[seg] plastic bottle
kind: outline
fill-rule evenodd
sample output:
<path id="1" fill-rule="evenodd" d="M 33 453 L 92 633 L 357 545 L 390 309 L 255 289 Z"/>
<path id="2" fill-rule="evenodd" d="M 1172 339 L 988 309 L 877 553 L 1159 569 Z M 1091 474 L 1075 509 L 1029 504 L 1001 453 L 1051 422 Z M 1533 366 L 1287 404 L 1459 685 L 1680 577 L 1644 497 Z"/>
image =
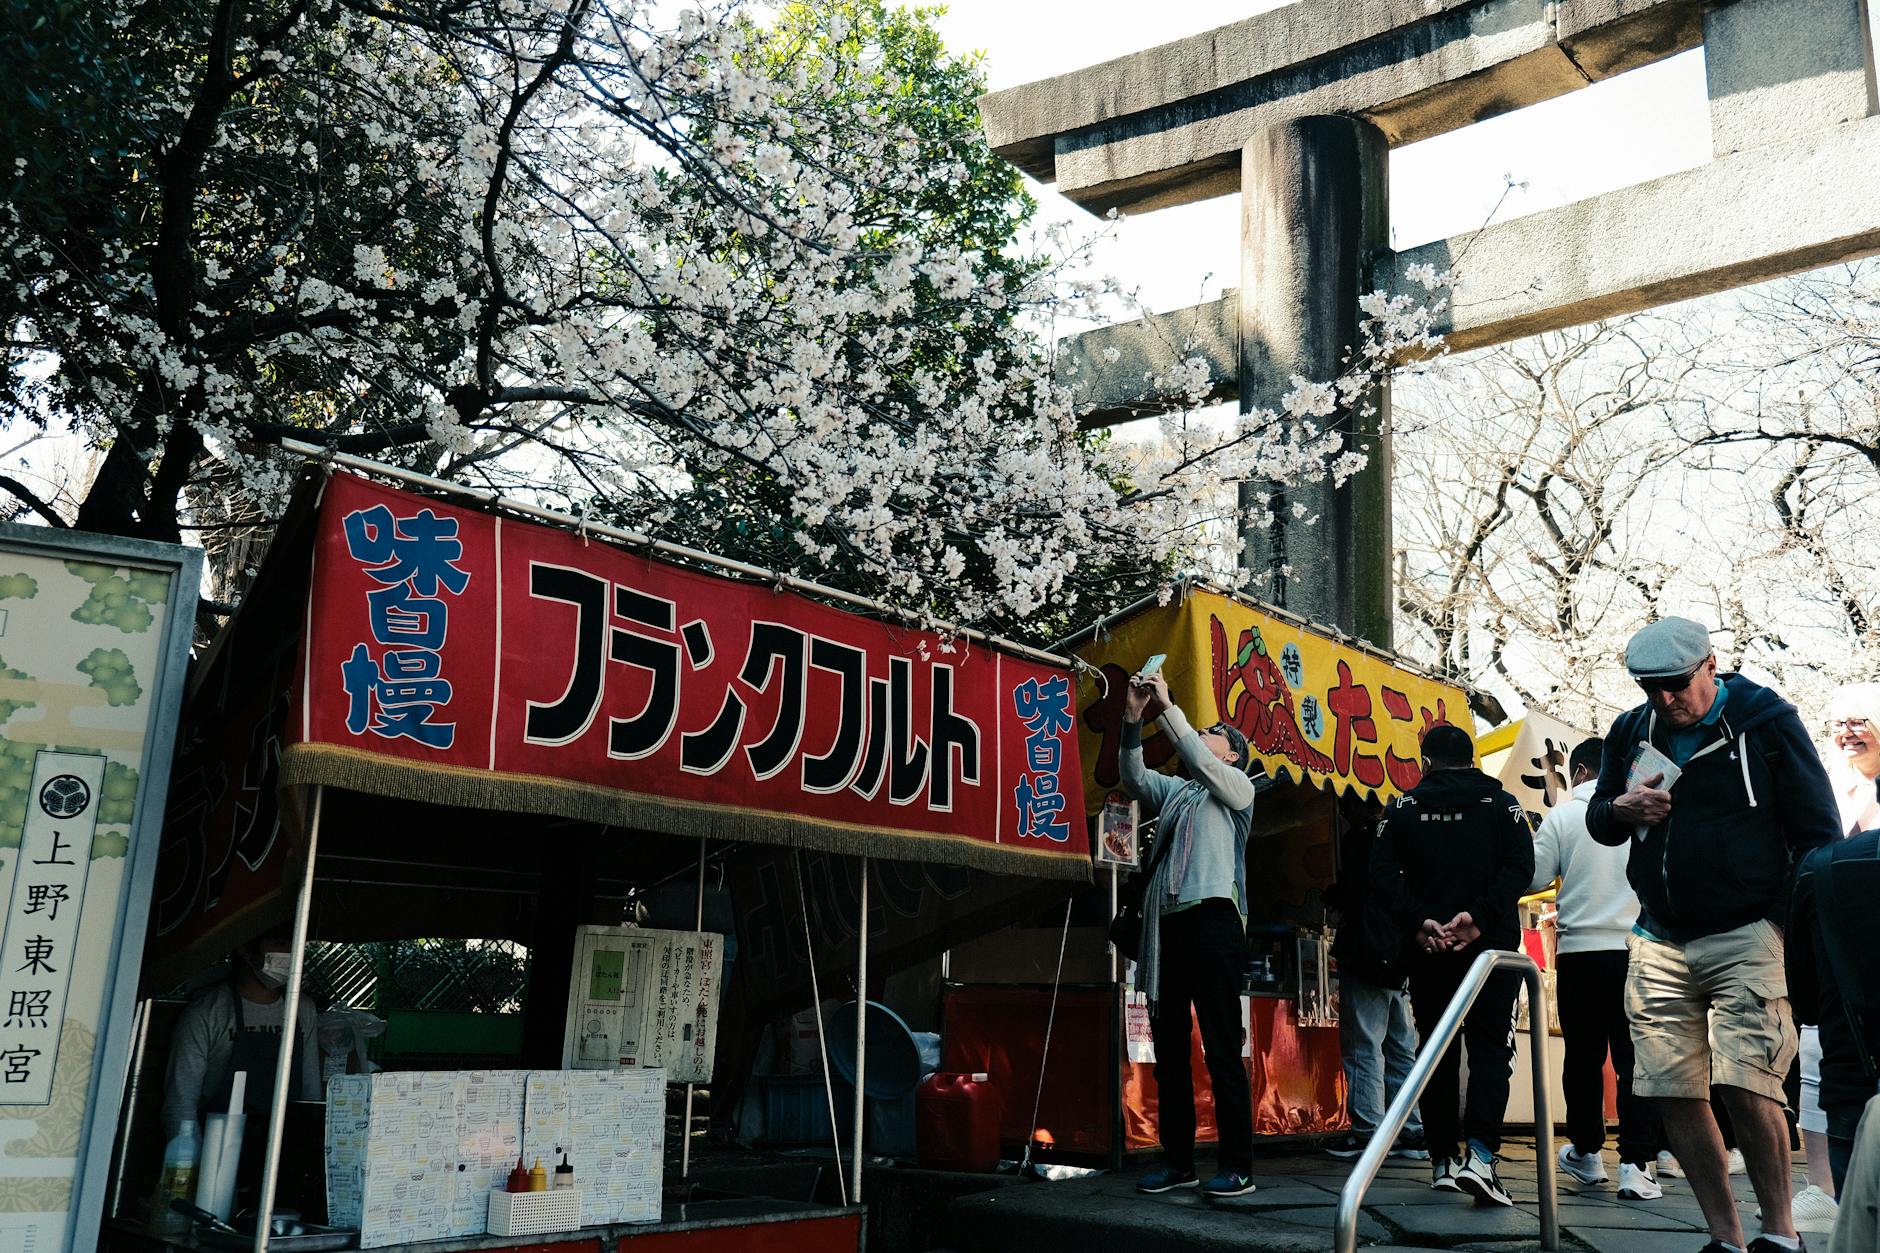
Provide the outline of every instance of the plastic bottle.
<path id="1" fill-rule="evenodd" d="M 554 1173 L 553 1188 L 557 1190 L 564 1189 L 572 1189 L 575 1185 L 575 1171 L 568 1159 L 568 1154 L 564 1150 L 561 1163 L 556 1166 Z"/>
<path id="2" fill-rule="evenodd" d="M 192 1195 L 202 1145 L 195 1120 L 185 1120 L 166 1146 L 161 1174 L 148 1224 L 152 1234 L 175 1235 L 187 1233 L 190 1219 L 170 1209 L 174 1199 L 189 1199 Z"/>
<path id="3" fill-rule="evenodd" d="M 548 1176 L 538 1157 L 529 1173 L 529 1181 L 528 1192 L 542 1192 L 550 1190 Z"/>
<path id="4" fill-rule="evenodd" d="M 507 1177 L 505 1190 L 510 1193 L 522 1193 L 530 1190 L 530 1177 L 519 1152 L 516 1165 Z"/>

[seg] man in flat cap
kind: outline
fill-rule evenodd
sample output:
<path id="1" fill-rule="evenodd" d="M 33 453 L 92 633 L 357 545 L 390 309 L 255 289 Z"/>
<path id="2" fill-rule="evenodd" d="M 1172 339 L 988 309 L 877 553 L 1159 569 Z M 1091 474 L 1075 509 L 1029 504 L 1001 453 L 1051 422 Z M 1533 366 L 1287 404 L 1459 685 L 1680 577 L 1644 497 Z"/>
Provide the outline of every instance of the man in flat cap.
<path id="1" fill-rule="evenodd" d="M 1657 1101 L 1673 1149 L 1703 1210 L 1712 1239 L 1702 1253 L 1730 1253 L 1745 1247 L 1728 1180 L 1724 1146 L 1707 1098 L 1713 1081 L 1723 1094 L 1761 1206 L 1763 1233 L 1746 1247 L 1754 1253 L 1783 1253 L 1803 1247 L 1792 1226 L 1788 1142 L 1783 1083 L 1798 1046 L 1783 963 L 1783 931 L 1795 867 L 1802 855 L 1840 836 L 1838 808 L 1816 751 L 1792 704 L 1739 674 L 1719 674 L 1706 627 L 1689 619 L 1668 616 L 1641 629 L 1628 643 L 1625 665 L 1646 696 L 1644 704 L 1619 716 L 1606 737 L 1600 775 L 1585 816 L 1589 833 L 1602 844 L 1630 846 L 1628 877 L 1642 908 L 1633 932 L 1625 995 L 1635 1051 L 1634 1092 Z"/>

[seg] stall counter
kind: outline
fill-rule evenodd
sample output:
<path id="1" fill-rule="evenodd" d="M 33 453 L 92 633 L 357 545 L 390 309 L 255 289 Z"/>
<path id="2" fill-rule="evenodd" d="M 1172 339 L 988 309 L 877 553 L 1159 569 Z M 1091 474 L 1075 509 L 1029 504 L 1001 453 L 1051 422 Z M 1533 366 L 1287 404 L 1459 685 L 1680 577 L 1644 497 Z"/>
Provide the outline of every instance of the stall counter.
<path id="1" fill-rule="evenodd" d="M 765 1198 L 740 1198 L 667 1205 L 659 1223 L 595 1227 L 529 1237 L 487 1235 L 381 1246 L 373 1253 L 859 1253 L 865 1208 L 828 1206 Z M 208 1243 L 193 1236 L 161 1237 L 148 1234 L 138 1225 L 119 1221 L 107 1224 L 106 1253 L 227 1253 L 228 1245 Z M 292 1247 L 290 1241 L 274 1244 L 284 1253 Z"/>

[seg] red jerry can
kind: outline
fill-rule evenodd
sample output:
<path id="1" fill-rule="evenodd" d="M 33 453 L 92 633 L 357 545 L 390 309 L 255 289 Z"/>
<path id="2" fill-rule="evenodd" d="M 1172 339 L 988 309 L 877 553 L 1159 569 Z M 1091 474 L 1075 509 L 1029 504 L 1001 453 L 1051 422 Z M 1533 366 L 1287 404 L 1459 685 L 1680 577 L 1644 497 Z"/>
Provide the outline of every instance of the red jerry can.
<path id="1" fill-rule="evenodd" d="M 985 1072 L 970 1074 L 934 1072 L 921 1081 L 916 1096 L 916 1149 L 919 1166 L 932 1169 L 982 1173 L 996 1171 L 999 1159 L 1000 1111 L 998 1095 Z"/>

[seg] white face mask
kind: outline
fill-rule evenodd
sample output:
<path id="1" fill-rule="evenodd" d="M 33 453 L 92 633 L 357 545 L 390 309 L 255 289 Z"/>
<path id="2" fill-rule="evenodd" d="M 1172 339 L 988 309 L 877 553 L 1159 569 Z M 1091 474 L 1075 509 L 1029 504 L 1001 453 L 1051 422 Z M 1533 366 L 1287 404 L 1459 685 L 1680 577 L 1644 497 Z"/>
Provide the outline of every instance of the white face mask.
<path id="1" fill-rule="evenodd" d="M 285 986 L 289 977 L 291 966 L 291 956 L 284 952 L 270 952 L 263 954 L 260 965 L 255 972 L 257 979 L 264 985 L 271 988 L 279 988 Z"/>

